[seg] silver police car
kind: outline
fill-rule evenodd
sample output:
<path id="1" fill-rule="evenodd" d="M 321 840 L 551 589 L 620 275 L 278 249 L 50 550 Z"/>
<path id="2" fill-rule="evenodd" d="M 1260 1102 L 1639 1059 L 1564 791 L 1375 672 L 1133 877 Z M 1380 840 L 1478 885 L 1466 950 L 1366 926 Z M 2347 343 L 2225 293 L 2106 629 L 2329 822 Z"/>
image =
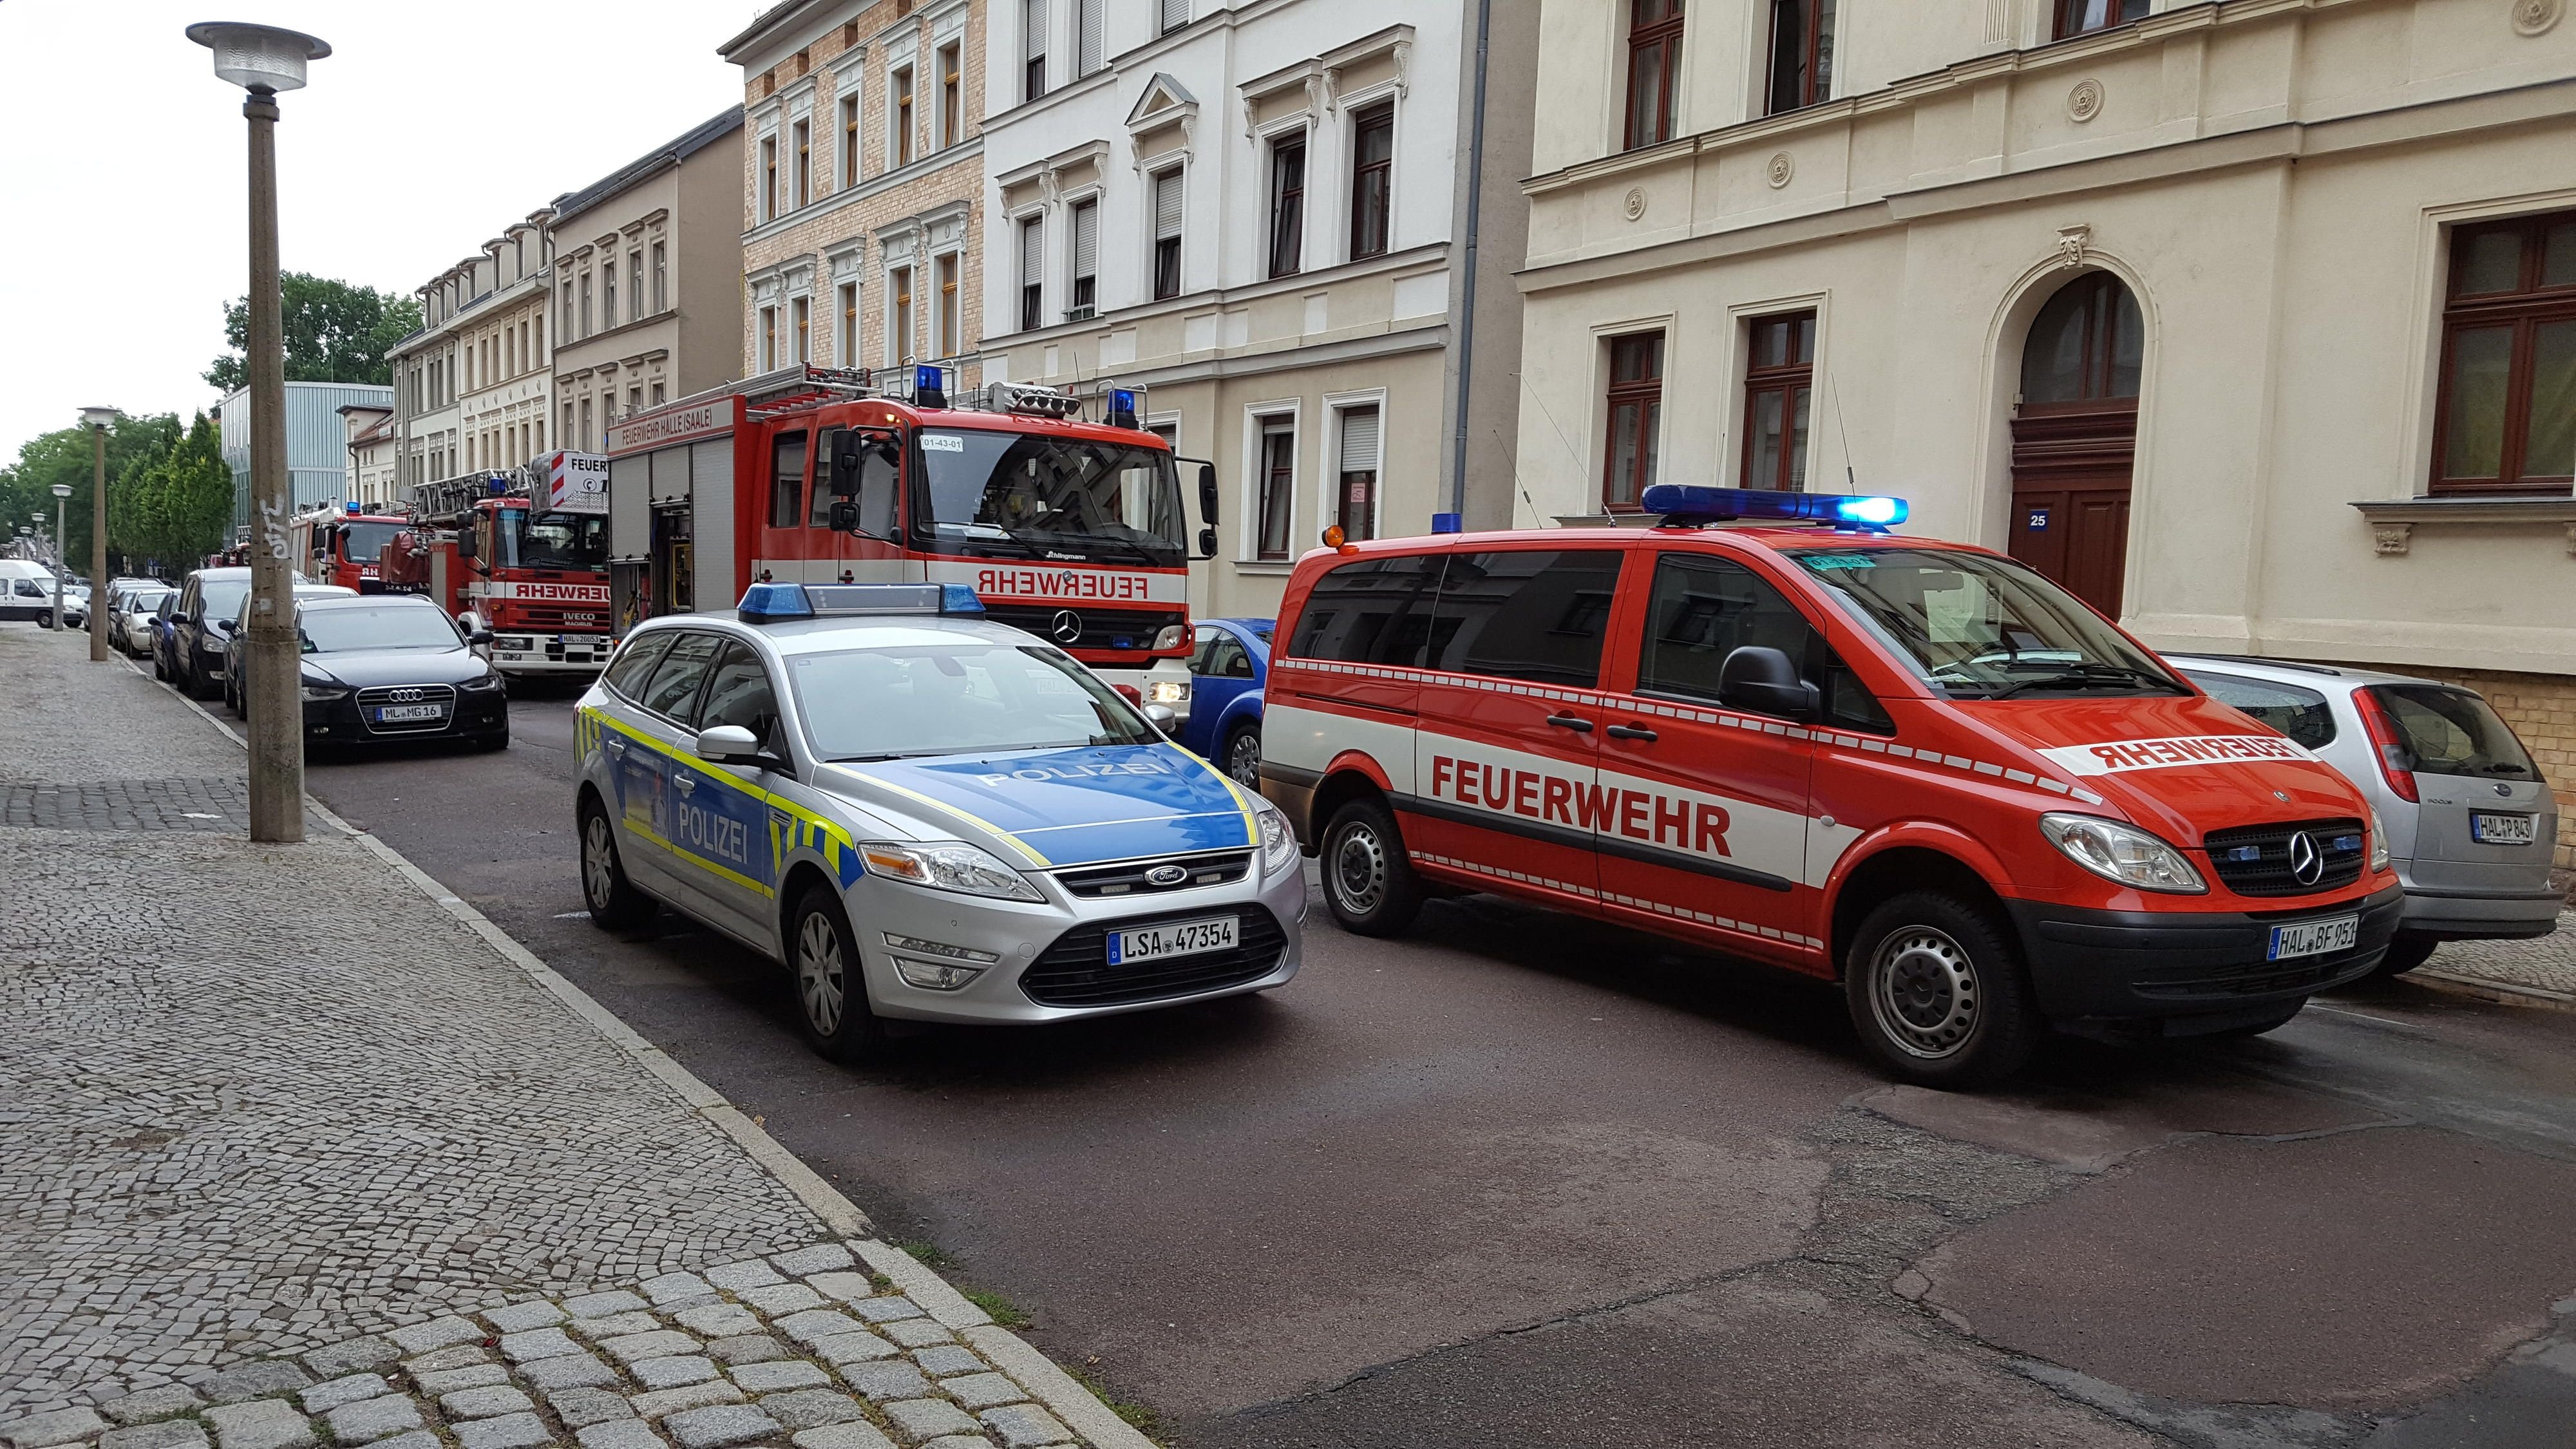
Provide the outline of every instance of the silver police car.
<path id="1" fill-rule="evenodd" d="M 639 624 L 579 705 L 578 817 L 586 905 L 602 927 L 628 928 L 666 904 L 785 963 L 794 977 L 805 1035 L 824 1056 L 851 1061 L 881 1038 L 881 1018 L 1030 1024 L 1256 991 L 1284 984 L 1297 971 L 1306 898 L 1300 856 L 1285 817 L 1179 746 L 1072 657 L 1024 632 L 989 621 L 964 586 L 755 584 L 734 617 L 683 614 Z"/>

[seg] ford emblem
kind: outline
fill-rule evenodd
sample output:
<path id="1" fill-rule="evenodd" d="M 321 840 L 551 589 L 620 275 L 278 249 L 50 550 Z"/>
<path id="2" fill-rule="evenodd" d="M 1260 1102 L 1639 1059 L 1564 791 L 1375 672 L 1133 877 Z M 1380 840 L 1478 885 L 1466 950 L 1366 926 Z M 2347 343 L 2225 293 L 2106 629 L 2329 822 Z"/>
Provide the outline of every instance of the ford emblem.
<path id="1" fill-rule="evenodd" d="M 1182 866 L 1170 864 L 1153 867 L 1145 873 L 1145 879 L 1149 884 L 1159 887 L 1169 887 L 1179 884 L 1188 877 L 1188 871 Z"/>

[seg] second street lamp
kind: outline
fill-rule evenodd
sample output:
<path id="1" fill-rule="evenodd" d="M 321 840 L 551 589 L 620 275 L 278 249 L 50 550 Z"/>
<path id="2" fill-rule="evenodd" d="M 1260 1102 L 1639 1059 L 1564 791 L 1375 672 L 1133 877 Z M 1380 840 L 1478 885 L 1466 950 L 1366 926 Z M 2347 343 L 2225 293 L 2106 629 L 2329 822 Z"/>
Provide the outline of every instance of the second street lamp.
<path id="1" fill-rule="evenodd" d="M 108 657 L 106 632 L 99 618 L 107 574 L 106 552 L 107 510 L 105 451 L 107 431 L 121 416 L 115 407 L 84 407 L 81 417 L 93 434 L 94 482 L 90 577 L 91 596 L 85 620 L 89 635 L 89 652 L 92 663 L 105 663 Z"/>
<path id="2" fill-rule="evenodd" d="M 253 592 L 244 643 L 244 675 L 238 686 L 250 730 L 250 837 L 255 841 L 295 842 L 303 839 L 301 661 L 294 621 L 289 526 L 292 506 L 284 448 L 284 368 L 278 251 L 275 153 L 276 93 L 303 87 L 307 62 L 330 55 L 330 46 L 311 36 L 282 28 L 232 22 L 203 22 L 187 27 L 188 38 L 211 49 L 216 75 L 249 91 L 243 112 L 249 123 L 249 286 L 246 361 L 251 421 L 251 488 Z"/>
<path id="3" fill-rule="evenodd" d="M 69 484 L 53 484 L 50 490 L 57 501 L 53 545 L 55 578 L 54 603 L 51 626 L 58 630 L 65 627 L 64 597 L 66 560 L 65 555 L 65 502 L 73 490 Z"/>

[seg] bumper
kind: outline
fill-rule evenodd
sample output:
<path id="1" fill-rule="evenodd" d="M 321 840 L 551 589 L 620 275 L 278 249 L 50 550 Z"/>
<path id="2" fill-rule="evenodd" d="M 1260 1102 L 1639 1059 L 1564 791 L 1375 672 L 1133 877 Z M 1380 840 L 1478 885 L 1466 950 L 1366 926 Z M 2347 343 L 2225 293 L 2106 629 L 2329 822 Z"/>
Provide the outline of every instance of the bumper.
<path id="1" fill-rule="evenodd" d="M 2010 903 L 2041 1010 L 2055 1020 L 2162 1018 L 2219 1015 L 2276 1007 L 2363 976 L 2380 961 L 2397 929 L 2405 901 L 2402 887 L 2391 886 L 2373 895 L 2295 910 L 2254 913 L 2103 911 L 2016 901 Z M 2272 927 L 2353 913 L 2360 913 L 2355 947 L 2338 953 L 2276 961 L 2267 959 Z"/>
<path id="2" fill-rule="evenodd" d="M 508 732 L 506 690 L 492 690 L 488 694 L 460 693 L 457 704 L 436 728 L 376 729 L 363 719 L 352 698 L 303 702 L 305 740 L 335 744 L 396 745 L 416 742 L 490 738 Z"/>
<path id="3" fill-rule="evenodd" d="M 613 646 L 607 634 L 575 636 L 563 641 L 552 636 L 498 635 L 488 657 L 496 669 L 508 674 L 524 676 L 555 675 L 595 675 L 603 668 Z"/>
<path id="4" fill-rule="evenodd" d="M 845 896 L 864 962 L 871 1008 L 881 1016 L 913 1020 L 989 1024 L 1033 1024 L 1131 1012 L 1264 990 L 1285 984 L 1300 968 L 1306 889 L 1301 863 L 1293 863 L 1269 879 L 1122 899 L 1081 899 L 1026 903 L 982 900 L 865 876 Z M 1156 964 L 1182 968 L 1166 986 L 1146 981 L 1138 992 L 1122 992 L 1121 968 L 1109 967 L 1101 937 L 1104 927 L 1146 921 L 1191 920 L 1235 915 L 1242 945 L 1236 952 L 1174 958 Z M 891 933 L 994 954 L 1000 960 L 958 991 L 939 991 L 912 986 L 902 978 L 887 940 Z M 1067 963 L 1095 978 L 1070 992 L 1064 989 Z M 1119 997 L 1096 1004 L 1056 1004 L 1071 996 Z"/>
<path id="5" fill-rule="evenodd" d="M 2398 929 L 2443 940 L 2530 938 L 2552 933 L 2567 903 L 2559 893 L 2546 889 L 2507 893 L 2463 891 L 2408 887 Z"/>

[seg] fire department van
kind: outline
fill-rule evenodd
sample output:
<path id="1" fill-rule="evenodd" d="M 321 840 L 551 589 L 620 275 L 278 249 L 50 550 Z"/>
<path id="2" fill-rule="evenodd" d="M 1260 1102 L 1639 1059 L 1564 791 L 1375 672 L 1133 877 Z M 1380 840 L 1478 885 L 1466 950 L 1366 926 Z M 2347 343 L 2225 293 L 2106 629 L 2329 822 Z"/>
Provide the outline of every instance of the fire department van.
<path id="1" fill-rule="evenodd" d="M 1903 501 L 1658 485 L 1643 500 L 1660 527 L 1404 538 L 1310 553 L 1286 590 L 1266 698 L 1262 784 L 1321 862 L 1327 905 L 1344 928 L 1374 936 L 1402 931 L 1429 892 L 1495 891 L 1842 981 L 1858 1033 L 1901 1076 L 1936 1086 L 1990 1080 L 2019 1068 L 2051 1023 L 2142 1026 L 2167 1035 L 2262 1032 L 2287 1022 L 2313 993 L 2365 975 L 2388 947 L 2404 898 L 2369 806 L 2341 775 L 2301 747 L 2211 698 L 2091 609 L 2026 566 L 1983 549 L 1886 533 L 1906 515 Z"/>

